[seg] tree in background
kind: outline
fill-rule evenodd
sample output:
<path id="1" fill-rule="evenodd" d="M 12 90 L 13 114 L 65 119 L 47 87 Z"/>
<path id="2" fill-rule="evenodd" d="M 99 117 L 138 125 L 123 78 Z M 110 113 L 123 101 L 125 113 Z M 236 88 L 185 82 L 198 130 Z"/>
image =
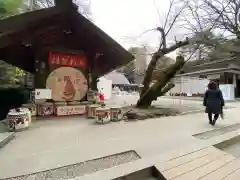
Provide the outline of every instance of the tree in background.
<path id="1" fill-rule="evenodd" d="M 164 69 L 169 67 L 171 65 L 175 63 L 175 60 L 167 56 L 162 56 L 164 57 L 161 57 L 158 61 L 156 65 L 156 68 L 154 68 L 158 71 L 160 71 Z"/>
<path id="2" fill-rule="evenodd" d="M 144 46 L 140 46 L 136 47 L 131 47 L 127 50 L 135 56 L 135 60 L 134 60 L 122 67 L 117 70 L 117 71 L 122 73 L 128 78 L 129 82 L 138 84 L 141 83 L 142 80 L 146 70 L 147 64 L 147 51 Z"/>
<path id="3" fill-rule="evenodd" d="M 82 14 L 87 18 L 90 20 L 92 20 L 91 5 L 90 0 L 72 0 L 73 3 L 77 5 L 78 9 L 78 11 Z M 56 0 L 31 0 L 29 1 L 28 10 L 32 10 L 44 8 L 53 7 L 55 3 L 53 2 Z"/>
<path id="4" fill-rule="evenodd" d="M 6 18 L 6 17 L 18 14 L 21 10 L 21 9 L 23 6 L 23 0 L 0 0 L 0 19 L 2 18 Z"/>
<path id="5" fill-rule="evenodd" d="M 240 13 L 239 9 L 240 5 L 239 0 L 220 0 L 216 1 L 208 0 L 188 0 L 184 1 L 188 4 L 189 13 L 185 17 L 185 23 L 187 28 L 193 33 L 200 31 L 209 27 L 213 27 L 215 34 L 213 33 L 211 35 L 215 41 L 215 45 L 211 47 L 207 47 L 207 53 L 201 51 L 201 46 L 198 47 L 198 52 L 200 51 L 200 57 L 195 59 L 207 59 L 212 60 L 222 58 L 227 58 L 236 56 L 239 54 L 240 44 L 240 20 L 239 13 Z"/>
<path id="6" fill-rule="evenodd" d="M 205 34 L 205 37 L 198 37 L 198 34 L 195 34 L 195 36 L 191 38 L 193 39 L 195 38 L 199 39 L 203 39 L 201 40 L 207 39 L 207 41 L 210 41 L 211 39 L 211 43 L 210 44 L 206 43 L 205 44 L 191 43 L 190 44 L 183 47 L 179 48 L 178 53 L 182 55 L 186 58 L 190 58 L 189 61 L 195 60 L 199 60 L 206 59 L 208 56 L 210 52 L 212 52 L 215 46 L 215 43 L 219 42 L 218 41 L 218 40 L 212 32 L 204 32 L 206 33 L 201 32 L 201 35 Z M 215 41 L 214 40 L 215 38 Z"/>
<path id="7" fill-rule="evenodd" d="M 154 82 L 160 78 L 161 78 L 161 74 L 165 69 L 170 67 L 171 65 L 175 63 L 175 60 L 169 57 L 165 56 L 164 56 L 162 57 L 158 60 L 158 61 L 156 65 L 156 67 L 153 72 L 152 77 L 152 81 Z"/>
<path id="8" fill-rule="evenodd" d="M 194 47 L 194 51 L 196 51 L 200 45 L 205 44 L 203 45 L 215 46 L 215 41 L 212 41 L 210 37 L 212 31 L 215 27 L 214 21 L 215 22 L 221 18 L 224 7 L 218 14 L 211 25 L 202 26 L 194 31 L 191 35 L 186 35 L 184 39 L 178 41 L 176 37 L 174 42 L 168 43 L 167 39 L 170 32 L 175 25 L 181 25 L 177 27 L 182 27 L 186 24 L 182 23 L 188 21 L 190 25 L 194 20 L 198 22 L 198 17 L 196 17 L 190 12 L 194 12 L 188 7 L 192 7 L 192 4 L 195 3 L 195 0 L 188 0 L 184 1 L 170 0 L 169 4 L 169 10 L 165 18 L 165 22 L 161 25 L 154 29 L 159 32 L 161 36 L 161 41 L 158 48 L 156 52 L 152 54 L 152 57 L 147 69 L 145 75 L 143 82 L 143 87 L 141 92 L 140 97 L 137 103 L 137 107 L 147 108 L 151 105 L 152 101 L 156 100 L 158 97 L 163 95 L 175 86 L 170 81 L 175 75 L 184 65 L 190 59 L 192 55 L 190 55 L 187 59 L 180 54 L 176 59 L 175 63 L 166 68 L 159 73 L 159 77 L 153 85 L 151 85 L 151 81 L 154 69 L 155 69 L 158 61 L 160 59 L 166 55 L 183 47 L 190 45 Z M 188 17 L 183 19 L 183 15 Z"/>
<path id="9" fill-rule="evenodd" d="M 9 84 L 7 85 L 15 84 L 20 82 L 19 79 L 21 77 L 25 74 L 23 70 L 17 67 L 12 66 L 7 63 L 0 61 L 1 85 L 4 84 Z M 21 0 L 0 0 L 0 19 L 2 18 L 6 18 L 6 17 L 18 14 L 23 6 L 23 1 Z"/>
<path id="10" fill-rule="evenodd" d="M 6 73 L 2 73 L 0 78 L 1 82 L 1 85 L 6 84 L 4 85 L 8 85 L 21 84 L 21 80 L 20 80 L 25 74 L 24 70 L 21 69 L 10 65 L 3 62 L 4 64 L 1 65 L 1 67 L 0 71 L 4 71 Z"/>

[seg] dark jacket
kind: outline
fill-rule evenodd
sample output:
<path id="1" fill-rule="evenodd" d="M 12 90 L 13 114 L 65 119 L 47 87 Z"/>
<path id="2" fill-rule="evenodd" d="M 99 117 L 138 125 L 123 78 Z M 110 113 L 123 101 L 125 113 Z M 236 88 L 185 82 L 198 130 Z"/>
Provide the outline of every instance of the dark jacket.
<path id="1" fill-rule="evenodd" d="M 225 105 L 224 100 L 222 94 L 222 93 L 219 89 L 215 90 L 210 90 L 210 89 L 206 91 L 204 96 L 203 105 L 206 106 L 206 113 L 220 114 L 222 111 L 222 107 Z"/>

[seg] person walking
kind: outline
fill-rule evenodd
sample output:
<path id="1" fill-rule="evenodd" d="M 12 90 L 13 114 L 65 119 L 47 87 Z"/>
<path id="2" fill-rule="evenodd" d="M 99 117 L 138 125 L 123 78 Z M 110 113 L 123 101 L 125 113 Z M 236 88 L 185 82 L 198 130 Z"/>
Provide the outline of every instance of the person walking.
<path id="1" fill-rule="evenodd" d="M 213 81 L 208 84 L 208 88 L 204 95 L 203 104 L 206 108 L 205 112 L 208 114 L 209 124 L 213 125 L 214 126 L 216 122 L 219 117 L 219 116 L 222 112 L 223 107 L 225 104 L 221 90 L 219 89 L 217 84 Z M 213 119 L 213 115 L 214 113 L 214 117 Z"/>

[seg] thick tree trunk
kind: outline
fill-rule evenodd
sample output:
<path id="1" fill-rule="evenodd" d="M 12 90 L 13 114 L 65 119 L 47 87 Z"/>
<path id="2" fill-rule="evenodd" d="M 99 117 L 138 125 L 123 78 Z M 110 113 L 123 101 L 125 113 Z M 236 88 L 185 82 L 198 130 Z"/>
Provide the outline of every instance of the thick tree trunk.
<path id="1" fill-rule="evenodd" d="M 175 87 L 175 84 L 171 83 L 169 83 L 163 88 L 162 89 L 158 95 L 158 97 L 163 96 L 165 94 L 170 90 Z"/>
<path id="2" fill-rule="evenodd" d="M 177 43 L 167 48 L 165 47 L 161 49 L 160 49 L 155 53 L 153 55 L 152 59 L 149 64 L 142 84 L 143 84 L 143 87 L 140 94 L 141 97 L 147 92 L 150 86 L 151 81 L 152 77 L 152 74 L 156 66 L 158 60 L 165 55 L 169 53 L 174 51 L 179 48 L 185 46 L 189 44 L 189 41 L 187 37 L 186 40 L 177 42 Z"/>
<path id="3" fill-rule="evenodd" d="M 178 56 L 175 63 L 162 72 L 158 81 L 148 89 L 145 93 L 141 94 L 140 98 L 137 104 L 137 107 L 146 108 L 150 106 L 152 102 L 153 101 L 157 99 L 157 97 L 164 95 L 164 94 L 172 88 L 175 86 L 170 83 L 169 82 L 182 67 L 184 66 L 185 62 L 183 57 L 179 56 Z"/>
<path id="4" fill-rule="evenodd" d="M 143 87 L 141 91 L 140 96 L 141 96 L 145 93 L 146 93 L 149 88 L 152 77 L 152 74 L 156 66 L 158 59 L 162 57 L 159 55 L 154 54 L 151 61 L 150 62 L 146 71 L 146 73 L 144 77 L 143 83 Z M 164 56 L 164 54 L 161 55 Z"/>

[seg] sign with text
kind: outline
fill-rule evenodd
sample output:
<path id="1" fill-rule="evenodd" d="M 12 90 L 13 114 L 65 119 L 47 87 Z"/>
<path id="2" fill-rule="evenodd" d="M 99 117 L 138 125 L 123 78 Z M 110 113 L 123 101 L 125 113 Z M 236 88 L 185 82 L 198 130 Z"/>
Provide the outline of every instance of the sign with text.
<path id="1" fill-rule="evenodd" d="M 35 89 L 35 98 L 36 100 L 47 99 L 52 99 L 52 90 L 50 89 Z"/>
<path id="2" fill-rule="evenodd" d="M 86 68 L 87 66 L 86 57 L 84 56 L 80 56 L 74 55 L 64 54 L 49 52 L 49 54 L 48 61 L 49 65 L 53 65 L 66 66 L 71 67 Z"/>
<path id="3" fill-rule="evenodd" d="M 55 112 L 55 114 L 59 116 L 72 115 L 78 115 L 85 114 L 86 112 L 86 106 L 84 105 L 74 105 L 70 106 L 62 106 L 56 107 Z"/>

